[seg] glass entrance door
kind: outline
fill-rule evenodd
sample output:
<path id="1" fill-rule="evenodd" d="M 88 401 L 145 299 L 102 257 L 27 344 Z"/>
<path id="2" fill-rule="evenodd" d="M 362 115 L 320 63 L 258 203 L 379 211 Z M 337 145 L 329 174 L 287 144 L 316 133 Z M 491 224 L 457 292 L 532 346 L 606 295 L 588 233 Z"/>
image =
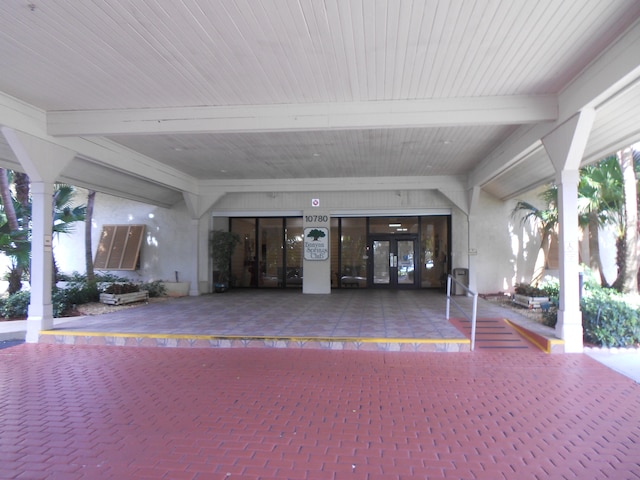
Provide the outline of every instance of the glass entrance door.
<path id="1" fill-rule="evenodd" d="M 405 287 L 413 287 L 417 285 L 416 270 L 416 238 L 392 238 L 374 237 L 371 241 L 371 248 L 373 252 L 372 259 L 372 267 L 370 270 L 372 274 L 371 284 L 375 287 L 386 287 L 390 288 Z"/>

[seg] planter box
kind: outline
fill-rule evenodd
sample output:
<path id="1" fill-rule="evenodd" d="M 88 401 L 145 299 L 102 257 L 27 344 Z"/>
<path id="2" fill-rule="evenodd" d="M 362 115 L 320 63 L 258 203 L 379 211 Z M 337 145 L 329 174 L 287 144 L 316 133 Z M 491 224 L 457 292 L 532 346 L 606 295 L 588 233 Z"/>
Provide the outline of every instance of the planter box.
<path id="1" fill-rule="evenodd" d="M 100 293 L 100 302 L 111 305 L 121 305 L 125 304 L 138 302 L 143 301 L 148 302 L 149 297 L 147 291 L 140 291 L 142 292 L 137 292 L 122 294 L 116 294 Z"/>
<path id="2" fill-rule="evenodd" d="M 537 309 L 541 308 L 543 304 L 549 304 L 549 297 L 532 297 L 524 295 L 518 294 L 514 294 L 513 303 L 524 307 L 530 309 Z"/>
<path id="3" fill-rule="evenodd" d="M 190 282 L 162 282 L 165 288 L 165 294 L 170 297 L 179 297 L 188 296 L 190 287 Z"/>

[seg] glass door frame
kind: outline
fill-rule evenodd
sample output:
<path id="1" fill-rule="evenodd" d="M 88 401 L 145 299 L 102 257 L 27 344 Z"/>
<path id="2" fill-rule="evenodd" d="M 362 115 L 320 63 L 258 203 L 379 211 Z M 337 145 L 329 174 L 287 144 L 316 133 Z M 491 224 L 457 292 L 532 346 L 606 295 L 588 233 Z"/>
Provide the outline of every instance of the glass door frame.
<path id="1" fill-rule="evenodd" d="M 369 234 L 367 243 L 368 259 L 368 277 L 367 282 L 369 288 L 402 289 L 410 289 L 419 288 L 420 284 L 420 267 L 419 234 Z M 389 283 L 374 283 L 375 268 L 374 241 L 382 242 L 389 241 L 389 256 L 386 260 L 389 266 Z M 413 281 L 410 283 L 403 283 L 399 281 L 399 276 L 400 262 L 398 259 L 398 242 L 409 241 L 413 242 L 413 269 L 409 274 L 413 273 Z"/>

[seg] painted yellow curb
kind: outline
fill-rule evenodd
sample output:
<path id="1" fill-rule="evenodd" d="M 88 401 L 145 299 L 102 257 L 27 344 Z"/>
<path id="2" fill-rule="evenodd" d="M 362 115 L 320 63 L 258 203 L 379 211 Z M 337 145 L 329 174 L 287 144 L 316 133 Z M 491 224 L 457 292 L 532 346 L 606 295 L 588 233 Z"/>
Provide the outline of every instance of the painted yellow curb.
<path id="1" fill-rule="evenodd" d="M 210 340 L 251 340 L 274 341 L 319 342 L 347 342 L 370 343 L 404 343 L 427 344 L 443 343 L 452 344 L 470 344 L 470 339 L 426 339 L 404 338 L 371 338 L 349 337 L 317 337 L 267 336 L 243 335 L 209 335 L 187 334 L 161 334 L 139 333 L 122 333 L 79 331 L 45 330 L 40 332 L 40 335 L 65 336 L 104 337 L 129 338 L 152 338 Z"/>

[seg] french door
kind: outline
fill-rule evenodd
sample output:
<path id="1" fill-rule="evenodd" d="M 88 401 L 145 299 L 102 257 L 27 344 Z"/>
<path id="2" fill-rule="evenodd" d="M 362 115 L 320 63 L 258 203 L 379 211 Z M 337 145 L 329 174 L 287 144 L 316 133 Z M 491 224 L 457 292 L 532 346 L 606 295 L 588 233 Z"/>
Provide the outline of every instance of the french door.
<path id="1" fill-rule="evenodd" d="M 417 259 L 417 236 L 405 236 L 401 237 L 385 236 L 371 236 L 370 241 L 371 260 L 370 277 L 370 286 L 384 288 L 414 288 L 418 283 L 416 263 Z"/>

